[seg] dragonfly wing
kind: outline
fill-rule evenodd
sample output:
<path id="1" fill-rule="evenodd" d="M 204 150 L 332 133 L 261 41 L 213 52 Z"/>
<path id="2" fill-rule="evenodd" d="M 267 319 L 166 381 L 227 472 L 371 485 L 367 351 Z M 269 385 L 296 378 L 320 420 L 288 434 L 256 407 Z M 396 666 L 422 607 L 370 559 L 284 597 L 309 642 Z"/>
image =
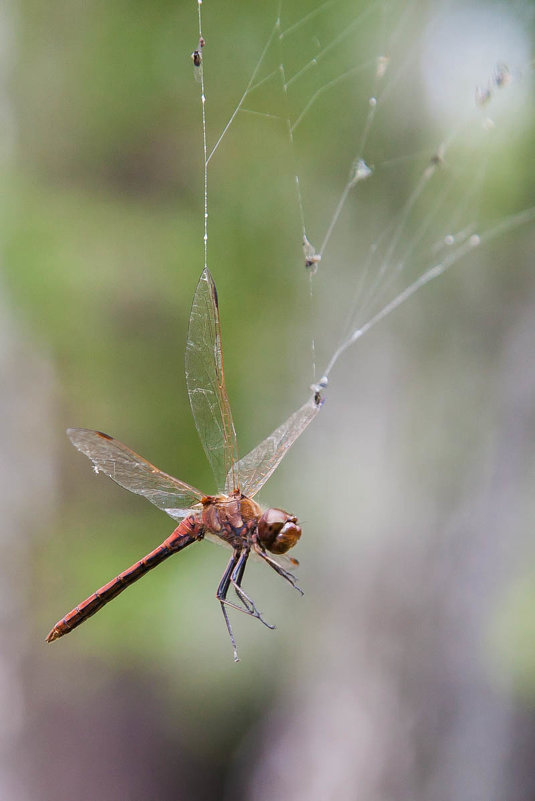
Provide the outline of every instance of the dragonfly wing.
<path id="1" fill-rule="evenodd" d="M 225 385 L 221 339 L 221 334 L 216 287 L 209 270 L 205 268 L 198 282 L 193 301 L 190 317 L 185 359 L 186 379 L 191 407 L 197 430 L 202 444 L 212 468 L 219 490 L 224 489 L 226 474 L 233 474 L 233 490 L 238 484 L 235 468 L 238 456 L 236 437 L 230 406 Z"/>
<path id="2" fill-rule="evenodd" d="M 290 447 L 316 416 L 322 405 L 322 400 L 315 395 L 311 398 L 260 444 L 241 459 L 236 466 L 241 480 L 241 490 L 247 497 L 253 497 L 260 489 L 272 474 Z M 229 493 L 232 482 L 232 473 L 228 473 L 226 485 Z"/>
<path id="3" fill-rule="evenodd" d="M 96 472 L 103 472 L 121 486 L 134 493 L 142 496 L 176 520 L 180 520 L 189 514 L 190 507 L 201 501 L 203 494 L 189 485 L 161 471 L 119 441 L 101 432 L 84 429 L 68 429 L 67 433 L 74 446 L 92 461 Z"/>

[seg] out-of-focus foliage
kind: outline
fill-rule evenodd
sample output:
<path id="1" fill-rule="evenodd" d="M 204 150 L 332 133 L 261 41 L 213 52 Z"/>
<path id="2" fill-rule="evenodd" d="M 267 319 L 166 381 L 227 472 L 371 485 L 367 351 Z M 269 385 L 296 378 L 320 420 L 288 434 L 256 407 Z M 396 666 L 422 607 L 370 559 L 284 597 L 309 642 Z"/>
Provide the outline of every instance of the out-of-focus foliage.
<path id="1" fill-rule="evenodd" d="M 189 56 L 198 43 L 196 2 L 77 3 L 21 1 L 0 20 L 6 48 L 2 115 L 13 132 L 3 156 L 1 309 L 5 309 L 3 398 L 5 427 L 0 465 L 6 503 L 20 506 L 1 543 L 6 665 L 0 692 L 10 698 L 0 759 L 0 794 L 11 800 L 224 798 L 344 799 L 364 785 L 363 798 L 485 798 L 497 751 L 508 754 L 517 717 L 527 742 L 533 742 L 533 722 L 511 686 L 533 693 L 535 645 L 520 625 L 533 610 L 533 421 L 532 226 L 512 232 L 433 285 L 362 341 L 336 368 L 325 409 L 267 486 L 263 499 L 299 514 L 305 532 L 299 547 L 304 600 L 259 566 L 250 566 L 246 586 L 277 631 L 273 634 L 254 621 L 233 618 L 242 662 L 236 667 L 214 594 L 227 554 L 204 543 L 168 561 L 66 639 L 45 648 L 40 641 L 59 616 L 167 537 L 173 521 L 92 471 L 62 433 L 69 426 L 96 428 L 114 435 L 169 473 L 210 492 L 215 488 L 190 415 L 182 363 L 191 298 L 204 261 L 201 103 Z M 410 158 L 393 171 L 386 157 L 424 151 L 439 138 L 422 100 L 423 88 L 411 72 L 391 78 L 392 103 L 375 125 L 370 145 L 389 191 L 351 207 L 330 261 L 320 265 L 312 301 L 304 272 L 293 174 L 304 165 L 302 190 L 313 228 L 327 225 L 345 182 L 359 127 L 354 115 L 373 88 L 369 72 L 340 87 L 339 113 L 320 114 L 298 133 L 302 163 L 295 165 L 284 123 L 242 113 L 210 163 L 208 261 L 219 291 L 228 389 L 243 454 L 304 401 L 311 378 L 311 334 L 323 359 L 336 347 L 353 269 L 365 260 L 364 236 L 376 221 L 384 230 L 419 178 Z M 212 146 L 238 102 L 273 26 L 275 5 L 204 2 L 207 137 Z M 479 211 L 497 221 L 533 202 L 533 127 L 524 135 L 489 168 Z M 339 51 L 341 61 L 359 50 L 381 56 L 376 19 L 365 17 Z M 463 742 L 482 733 L 479 785 L 472 797 L 461 784 Z M 316 35 L 319 43 L 335 37 L 341 9 L 357 21 L 356 4 L 332 3 L 332 15 L 318 15 Z M 401 9 L 392 4 L 383 13 L 401 31 L 396 47 L 412 47 Z M 305 18 L 311 3 L 292 0 L 282 7 L 290 21 Z M 267 84 L 263 99 L 276 112 L 285 105 L 279 89 Z M 508 778 L 502 797 L 515 798 L 521 778 Z M 451 754 L 439 733 L 443 720 Z M 463 197 L 447 198 L 450 212 Z"/>

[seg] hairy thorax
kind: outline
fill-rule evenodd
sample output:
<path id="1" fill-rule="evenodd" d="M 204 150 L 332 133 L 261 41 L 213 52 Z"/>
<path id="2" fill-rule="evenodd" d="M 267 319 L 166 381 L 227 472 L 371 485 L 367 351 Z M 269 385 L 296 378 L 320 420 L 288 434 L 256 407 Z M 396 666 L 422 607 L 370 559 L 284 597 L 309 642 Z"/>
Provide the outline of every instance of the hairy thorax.
<path id="1" fill-rule="evenodd" d="M 223 495 L 203 497 L 202 522 L 210 532 L 216 535 L 234 547 L 241 547 L 246 540 L 250 539 L 257 527 L 258 521 L 262 514 L 262 509 L 256 502 L 244 496 L 238 491 L 229 496 Z"/>

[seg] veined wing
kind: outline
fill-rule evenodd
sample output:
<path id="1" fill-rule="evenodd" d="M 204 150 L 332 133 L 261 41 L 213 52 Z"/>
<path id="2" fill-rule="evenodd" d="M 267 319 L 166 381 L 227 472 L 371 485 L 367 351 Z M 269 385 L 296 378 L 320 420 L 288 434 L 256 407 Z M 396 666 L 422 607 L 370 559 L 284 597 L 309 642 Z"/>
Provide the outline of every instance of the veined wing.
<path id="1" fill-rule="evenodd" d="M 103 472 L 121 486 L 136 494 L 141 495 L 176 520 L 180 520 L 189 514 L 190 507 L 200 502 L 203 494 L 191 486 L 161 471 L 119 441 L 101 432 L 91 430 L 70 428 L 66 432 L 74 446 L 92 461 L 96 472 Z"/>
<path id="2" fill-rule="evenodd" d="M 272 474 L 290 447 L 316 416 L 322 405 L 322 399 L 315 394 L 268 437 L 240 460 L 236 466 L 241 480 L 240 490 L 247 496 L 252 498 L 257 493 Z M 226 484 L 226 492 L 230 491 L 232 487 L 232 473 L 228 473 Z"/>
<path id="3" fill-rule="evenodd" d="M 185 358 L 186 379 L 192 412 L 200 439 L 215 476 L 218 490 L 223 490 L 228 473 L 232 475 L 232 489 L 236 488 L 238 484 L 235 466 L 238 456 L 236 437 L 230 406 L 225 385 L 217 293 L 210 271 L 205 267 L 197 285 L 191 310 Z"/>

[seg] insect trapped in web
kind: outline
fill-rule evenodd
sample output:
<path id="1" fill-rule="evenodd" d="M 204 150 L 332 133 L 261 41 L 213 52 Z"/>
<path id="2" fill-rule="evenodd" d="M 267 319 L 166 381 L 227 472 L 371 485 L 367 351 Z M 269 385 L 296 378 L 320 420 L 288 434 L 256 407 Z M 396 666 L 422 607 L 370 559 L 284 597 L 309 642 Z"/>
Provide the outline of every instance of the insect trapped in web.
<path id="1" fill-rule="evenodd" d="M 356 194 L 381 182 L 389 199 L 394 183 L 385 179 L 394 164 L 421 160 L 415 186 L 389 223 L 367 224 L 361 230 L 363 243 L 370 227 L 370 243 L 359 245 L 355 256 L 352 236 L 345 237 L 351 248 L 343 262 L 347 268 L 343 296 L 345 314 L 336 311 L 337 323 L 345 317 L 345 326 L 318 382 L 316 371 L 316 335 L 312 330 L 313 387 L 310 399 L 255 449 L 239 461 L 233 422 L 224 379 L 217 297 L 213 281 L 206 267 L 196 290 L 191 314 L 186 357 L 186 376 L 192 410 L 201 440 L 216 477 L 218 494 L 209 496 L 155 468 L 119 442 L 99 432 L 71 428 L 68 433 L 74 445 L 91 459 L 96 471 L 104 472 L 120 485 L 143 496 L 180 523 L 172 534 L 156 549 L 94 593 L 55 625 L 47 638 L 49 642 L 66 634 L 167 557 L 201 538 L 217 539 L 233 551 L 217 592 L 236 657 L 236 646 L 227 611 L 231 606 L 266 623 L 241 585 L 248 556 L 257 555 L 291 584 L 297 586 L 292 570 L 298 562 L 283 555 L 297 542 L 302 532 L 295 516 L 278 509 L 263 511 L 253 499 L 290 447 L 319 411 L 330 374 L 345 351 L 410 297 L 483 244 L 535 218 L 535 208 L 525 209 L 483 229 L 471 219 L 484 173 L 471 149 L 455 154 L 455 170 L 449 169 L 455 139 L 461 139 L 466 126 L 457 126 L 437 143 L 432 135 L 433 150 L 370 159 L 371 131 L 378 112 L 395 94 L 399 79 L 416 49 L 400 47 L 395 71 L 396 58 L 383 55 L 398 38 L 395 31 L 370 63 L 356 61 L 361 52 L 352 45 L 353 32 L 371 11 L 380 11 L 384 3 L 371 4 L 357 16 L 351 6 L 352 24 L 333 26 L 335 31 L 309 59 L 309 49 L 296 47 L 293 40 L 316 22 L 316 13 L 332 14 L 330 2 L 284 29 L 279 13 L 242 95 L 212 148 L 207 149 L 204 55 L 199 2 L 199 40 L 191 56 L 201 99 L 204 166 L 204 253 L 206 266 L 208 213 L 207 168 L 239 114 L 253 114 L 262 121 L 284 120 L 292 153 L 307 140 L 313 121 L 338 118 L 335 89 L 373 65 L 373 92 L 366 93 L 362 130 L 351 150 L 350 165 L 342 191 L 329 212 L 323 236 L 306 233 L 304 198 L 297 169 L 294 180 L 305 268 L 310 289 L 312 326 L 323 317 L 313 312 L 313 286 L 337 286 L 343 282 L 329 263 L 328 246 Z M 500 60 L 492 77 L 493 98 L 512 81 L 513 71 Z M 464 179 L 458 202 L 446 205 L 458 176 Z M 284 114 L 272 101 L 271 83 L 279 82 Z M 334 113 L 329 117 L 322 106 L 333 89 Z M 265 105 L 252 103 L 267 87 Z M 347 65 L 339 47 L 348 43 Z M 231 588 L 237 596 L 237 604 L 227 600 Z M 295 56 L 305 60 L 290 71 Z M 352 227 L 358 219 L 355 213 L 348 216 Z M 482 127 L 477 111 L 475 126 Z M 317 83 L 304 80 L 317 75 Z M 424 209 L 421 220 L 415 213 Z M 492 157 L 482 160 L 492 165 Z"/>
<path id="2" fill-rule="evenodd" d="M 237 647 L 226 607 L 233 608 L 259 620 L 271 629 L 241 585 L 250 554 L 260 558 L 301 593 L 292 569 L 298 565 L 297 560 L 283 555 L 299 541 L 301 529 L 295 516 L 278 508 L 262 509 L 254 497 L 272 474 L 290 447 L 314 418 L 323 404 L 321 393 L 316 389 L 312 397 L 285 422 L 248 454 L 239 461 L 235 430 L 225 383 L 217 293 L 211 273 L 205 268 L 198 282 L 191 310 L 185 360 L 187 387 L 195 423 L 218 486 L 218 495 L 207 495 L 192 486 L 161 471 L 117 440 L 101 432 L 84 429 L 69 429 L 67 433 L 75 447 L 92 460 L 95 472 L 103 472 L 124 488 L 144 497 L 179 522 L 172 534 L 158 547 L 96 591 L 55 624 L 46 639 L 51 642 L 70 632 L 146 573 L 171 555 L 204 538 L 220 541 L 233 551 L 216 592 L 234 651 L 234 659 L 238 661 Z M 238 602 L 232 602 L 226 597 L 232 586 Z"/>

